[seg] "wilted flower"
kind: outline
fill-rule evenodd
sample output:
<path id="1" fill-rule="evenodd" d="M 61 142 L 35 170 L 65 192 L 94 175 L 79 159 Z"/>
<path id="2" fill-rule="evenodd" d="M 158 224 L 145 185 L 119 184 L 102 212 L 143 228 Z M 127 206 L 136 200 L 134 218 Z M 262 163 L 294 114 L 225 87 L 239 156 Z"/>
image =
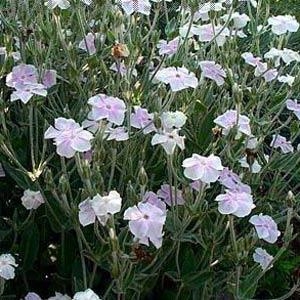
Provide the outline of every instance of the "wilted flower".
<path id="1" fill-rule="evenodd" d="M 287 141 L 286 138 L 280 135 L 273 135 L 272 138 L 273 136 L 272 142 L 271 140 L 270 146 L 275 148 L 279 148 L 283 151 L 282 152 L 286 154 L 287 153 L 295 151 L 290 141 Z"/>
<path id="2" fill-rule="evenodd" d="M 127 15 L 131 15 L 134 12 L 139 12 L 146 15 L 150 15 L 151 5 L 149 1 L 150 0 L 119 0 L 121 1 L 121 5 Z"/>
<path id="3" fill-rule="evenodd" d="M 216 197 L 215 201 L 218 201 L 218 211 L 222 214 L 232 214 L 238 217 L 244 217 L 250 214 L 252 209 L 256 207 L 253 203 L 253 199 L 252 195 L 246 192 L 241 191 L 237 190 L 225 190 L 226 194 L 221 194 Z"/>
<path id="4" fill-rule="evenodd" d="M 185 148 L 184 141 L 185 137 L 178 134 L 179 129 L 163 129 L 156 133 L 155 134 L 152 138 L 151 143 L 152 147 L 154 145 L 161 144 L 164 149 L 168 155 L 172 155 L 174 153 L 176 145 L 182 150 Z"/>
<path id="5" fill-rule="evenodd" d="M 131 114 L 131 116 L 130 123 L 132 127 L 140 129 L 143 129 L 143 133 L 146 134 L 147 134 L 153 131 L 156 131 L 156 129 L 153 123 L 154 116 L 153 113 L 149 113 L 147 109 L 142 108 L 138 106 L 134 106 L 134 113 Z"/>
<path id="6" fill-rule="evenodd" d="M 157 43 L 157 47 L 159 50 L 159 55 L 166 55 L 171 56 L 177 52 L 179 46 L 180 40 L 180 39 L 181 38 L 177 37 L 172 40 L 168 42 L 164 40 L 160 40 L 158 44 Z"/>
<path id="7" fill-rule="evenodd" d="M 299 24 L 294 16 L 288 15 L 280 15 L 276 16 L 268 18 L 268 24 L 271 25 L 271 29 L 274 34 L 279 35 L 286 34 L 284 33 L 291 32 L 296 32 L 299 28 Z"/>
<path id="8" fill-rule="evenodd" d="M 128 57 L 130 53 L 126 44 L 117 43 L 112 47 L 111 51 L 111 55 L 115 58 L 118 59 Z"/>
<path id="9" fill-rule="evenodd" d="M 13 279 L 15 276 L 15 267 L 19 266 L 16 264 L 15 259 L 11 254 L 3 254 L 1 255 L 0 256 L 0 277 L 4 278 L 6 280 Z"/>
<path id="10" fill-rule="evenodd" d="M 82 41 L 81 40 L 78 47 L 83 50 L 87 52 L 88 52 L 89 55 L 92 55 L 96 53 L 95 40 L 95 35 L 92 33 L 88 33 L 84 38 Z"/>
<path id="11" fill-rule="evenodd" d="M 102 300 L 92 291 L 94 290 L 88 289 L 82 292 L 78 292 L 74 295 L 73 300 Z"/>
<path id="12" fill-rule="evenodd" d="M 255 226 L 256 231 L 259 238 L 264 240 L 272 244 L 276 242 L 281 233 L 278 230 L 277 225 L 273 219 L 269 216 L 261 213 L 258 215 L 254 215 L 250 218 L 249 222 Z"/>
<path id="13" fill-rule="evenodd" d="M 121 207 L 122 200 L 118 192 L 114 191 L 110 191 L 107 196 L 101 196 L 98 194 L 92 198 L 93 199 L 88 198 L 79 204 L 78 209 L 79 207 L 79 220 L 82 226 L 86 226 L 95 222 L 97 216 L 100 223 L 104 226 L 109 218 L 109 214 L 113 215 L 114 214 L 120 211 Z"/>
<path id="14" fill-rule="evenodd" d="M 106 119 L 111 122 L 117 125 L 121 125 L 123 123 L 125 116 L 126 106 L 123 100 L 119 99 L 120 98 L 108 96 L 104 94 L 98 94 L 88 99 L 88 103 L 92 106 L 91 116 L 93 120 L 97 121 L 102 119 Z"/>
<path id="15" fill-rule="evenodd" d="M 224 70 L 222 69 L 221 65 L 215 63 L 215 61 L 200 61 L 199 64 L 202 71 L 202 76 L 209 78 L 215 81 L 218 86 L 220 86 L 224 84 L 224 78 L 226 78 L 226 74 Z"/>
<path id="16" fill-rule="evenodd" d="M 22 204 L 25 208 L 29 210 L 32 209 L 36 209 L 42 204 L 45 202 L 40 192 L 38 191 L 32 191 L 28 189 L 26 190 L 25 190 L 23 195 L 21 198 Z"/>
<path id="17" fill-rule="evenodd" d="M 163 184 L 159 190 L 157 192 L 157 196 L 162 199 L 170 206 L 175 205 L 183 205 L 185 202 L 184 198 L 183 200 L 182 191 L 178 189 L 177 188 L 176 198 L 175 195 L 175 187 L 169 187 L 171 186 L 167 184 Z"/>
<path id="18" fill-rule="evenodd" d="M 267 253 L 267 251 L 261 248 L 256 248 L 254 253 L 253 256 L 254 261 L 260 264 L 263 270 L 267 270 L 265 269 L 270 268 L 274 265 L 270 265 L 271 261 L 275 258 L 274 257 Z"/>
<path id="19" fill-rule="evenodd" d="M 166 212 L 162 210 L 156 206 L 146 202 L 146 203 L 141 202 L 136 205 L 127 209 L 124 213 L 124 220 L 129 220 L 129 228 L 131 232 L 135 237 L 141 244 L 149 245 L 149 239 L 157 249 L 162 246 L 163 228 L 166 218 Z"/>
<path id="20" fill-rule="evenodd" d="M 66 9 L 70 7 L 70 2 L 67 0 L 49 0 L 45 2 L 45 7 L 46 5 L 49 9 L 53 9 L 58 6 L 61 9 Z"/>
<path id="21" fill-rule="evenodd" d="M 289 110 L 293 111 L 297 118 L 300 120 L 300 102 L 298 105 L 298 100 L 294 99 L 295 100 L 291 99 L 288 99 L 286 102 L 286 106 Z"/>
<path id="22" fill-rule="evenodd" d="M 185 169 L 183 174 L 188 178 L 194 180 L 200 180 L 205 183 L 211 183 L 217 181 L 223 168 L 220 158 L 212 154 L 208 157 L 201 156 L 197 154 L 193 154 L 191 158 L 188 158 L 183 161 L 182 165 Z"/>
<path id="23" fill-rule="evenodd" d="M 90 140 L 93 139 L 93 135 L 89 131 L 85 130 L 77 123 L 72 119 L 68 119 L 60 117 L 60 118 L 55 119 L 55 128 L 51 126 L 48 128 L 44 135 L 44 139 L 54 139 L 54 144 L 57 146 L 56 151 L 58 155 L 68 158 L 74 157 L 76 151 L 81 152 L 85 152 L 91 149 L 91 145 Z"/>
<path id="24" fill-rule="evenodd" d="M 170 85 L 173 92 L 179 91 L 185 89 L 189 87 L 196 88 L 198 84 L 198 80 L 193 72 L 189 72 L 185 67 L 177 67 L 179 68 L 172 67 L 168 67 L 161 70 L 159 70 L 155 76 L 156 79 Z"/>
<path id="25" fill-rule="evenodd" d="M 229 133 L 230 129 L 236 126 L 239 132 L 249 136 L 251 135 L 250 120 L 247 116 L 241 115 L 237 116 L 237 111 L 235 110 L 228 110 L 223 114 L 217 117 L 214 121 L 214 123 L 222 127 L 223 128 L 222 132 L 225 136 Z"/>

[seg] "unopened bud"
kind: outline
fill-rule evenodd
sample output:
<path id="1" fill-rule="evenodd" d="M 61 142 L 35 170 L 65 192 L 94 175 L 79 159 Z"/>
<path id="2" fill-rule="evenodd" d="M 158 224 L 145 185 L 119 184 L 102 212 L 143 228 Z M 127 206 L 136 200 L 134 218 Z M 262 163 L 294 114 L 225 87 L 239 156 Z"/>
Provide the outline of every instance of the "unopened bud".
<path id="1" fill-rule="evenodd" d="M 60 191 L 64 194 L 68 194 L 67 193 L 69 186 L 69 182 L 65 175 L 64 174 L 60 177 L 59 182 L 59 187 Z"/>
<path id="2" fill-rule="evenodd" d="M 140 185 L 145 186 L 147 185 L 148 181 L 148 177 L 146 172 L 143 166 L 142 166 L 139 171 L 138 176 L 138 181 Z"/>

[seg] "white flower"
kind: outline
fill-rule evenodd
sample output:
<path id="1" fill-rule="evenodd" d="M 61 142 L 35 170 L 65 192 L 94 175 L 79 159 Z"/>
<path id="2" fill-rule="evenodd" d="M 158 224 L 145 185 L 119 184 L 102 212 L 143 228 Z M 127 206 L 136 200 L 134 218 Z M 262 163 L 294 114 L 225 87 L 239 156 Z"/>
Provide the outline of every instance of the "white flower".
<path id="1" fill-rule="evenodd" d="M 4 278 L 6 280 L 13 279 L 15 276 L 15 267 L 19 266 L 16 263 L 14 257 L 10 254 L 3 254 L 1 255 L 0 256 L 0 277 Z"/>
<path id="2" fill-rule="evenodd" d="M 252 171 L 250 172 L 253 173 L 259 173 L 261 170 L 261 166 L 256 159 L 254 161 L 252 165 L 251 164 L 251 168 L 249 164 L 248 164 L 246 156 L 242 157 L 244 158 L 239 159 L 239 162 L 243 168 L 247 168 Z"/>
<path id="3" fill-rule="evenodd" d="M 135 12 L 139 12 L 146 15 L 150 15 L 151 5 L 152 4 L 148 1 L 150 0 L 120 0 L 121 4 L 121 5 L 123 9 L 127 15 L 130 15 Z"/>
<path id="4" fill-rule="evenodd" d="M 163 112 L 160 118 L 161 118 L 162 124 L 165 129 L 170 129 L 174 127 L 179 129 L 180 128 L 184 125 L 187 119 L 186 115 L 183 113 L 179 111 L 173 112 L 169 111 L 167 112 Z"/>
<path id="5" fill-rule="evenodd" d="M 236 29 L 240 29 L 245 27 L 250 20 L 249 16 L 245 14 L 240 14 L 239 12 L 235 12 L 233 13 L 232 14 L 230 20 L 233 20 L 235 30 Z M 229 18 L 229 15 L 227 14 L 221 17 L 226 23 Z"/>
<path id="6" fill-rule="evenodd" d="M 166 130 L 162 130 L 154 135 L 152 138 L 151 143 L 152 147 L 154 145 L 161 144 L 164 149 L 168 155 L 172 155 L 174 153 L 176 145 L 182 150 L 185 148 L 184 141 L 185 137 L 178 134 L 178 129 L 171 130 L 165 129 Z"/>
<path id="7" fill-rule="evenodd" d="M 79 204 L 79 220 L 82 226 L 86 226 L 95 222 L 96 217 L 103 226 L 105 226 L 110 214 L 114 214 L 120 211 L 121 205 L 122 200 L 118 192 L 114 191 L 110 191 L 108 196 L 101 196 L 97 193 L 92 199 L 88 198 Z"/>
<path id="8" fill-rule="evenodd" d="M 102 300 L 92 291 L 94 290 L 88 289 L 82 292 L 78 292 L 74 295 L 73 300 Z"/>
<path id="9" fill-rule="evenodd" d="M 282 83 L 286 83 L 290 86 L 292 86 L 294 82 L 295 78 L 295 77 L 288 74 L 287 75 L 283 75 L 278 77 L 278 81 Z"/>
<path id="10" fill-rule="evenodd" d="M 298 31 L 299 27 L 299 24 L 294 16 L 288 15 L 277 15 L 279 16 L 270 17 L 268 20 L 268 24 L 271 25 L 271 29 L 274 34 L 279 35 L 286 34 L 284 33 L 290 32 L 294 32 Z"/>
<path id="11" fill-rule="evenodd" d="M 270 268 L 274 265 L 270 265 L 270 264 L 274 257 L 267 253 L 268 252 L 261 248 L 256 248 L 254 253 L 253 256 L 254 261 L 260 264 L 263 270 L 267 270 L 265 269 Z"/>
<path id="12" fill-rule="evenodd" d="M 30 292 L 26 295 L 24 300 L 42 300 L 40 296 L 37 294 L 33 292 Z"/>
<path id="13" fill-rule="evenodd" d="M 49 0 L 45 2 L 45 4 L 49 9 L 53 9 L 58 6 L 58 7 L 62 9 L 66 9 L 70 7 L 70 2 L 67 0 Z"/>
<path id="14" fill-rule="evenodd" d="M 25 190 L 23 195 L 21 198 L 22 204 L 25 208 L 29 210 L 32 209 L 36 209 L 42 204 L 45 202 L 40 192 L 38 191 L 33 191 L 28 189 L 26 190 Z"/>

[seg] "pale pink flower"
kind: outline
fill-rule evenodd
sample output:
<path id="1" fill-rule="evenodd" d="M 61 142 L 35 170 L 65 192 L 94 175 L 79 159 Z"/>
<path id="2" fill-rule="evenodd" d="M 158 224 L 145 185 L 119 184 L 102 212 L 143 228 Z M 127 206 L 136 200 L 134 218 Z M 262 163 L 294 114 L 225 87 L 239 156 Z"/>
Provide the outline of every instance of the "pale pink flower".
<path id="1" fill-rule="evenodd" d="M 254 253 L 253 254 L 253 258 L 255 262 L 259 263 L 262 268 L 262 270 L 266 270 L 267 268 L 271 268 L 273 265 L 271 263 L 274 258 L 274 257 L 267 253 L 267 251 L 261 248 L 256 248 Z"/>
<path id="2" fill-rule="evenodd" d="M 0 277 L 1 277 L 6 280 L 13 279 L 15 276 L 15 267 L 19 266 L 16 264 L 15 259 L 11 254 L 3 254 L 1 255 L 0 256 Z"/>
<path id="3" fill-rule="evenodd" d="M 107 140 L 110 141 L 108 140 L 124 141 L 129 139 L 129 137 L 128 132 L 127 132 L 125 127 L 121 126 L 123 127 L 117 127 L 115 128 L 109 127 L 105 130 L 105 134 L 107 134 L 108 135 Z"/>
<path id="4" fill-rule="evenodd" d="M 92 55 L 96 53 L 95 40 L 95 35 L 92 33 L 88 33 L 84 38 L 82 41 L 81 40 L 78 47 L 83 50 L 87 52 L 88 52 L 89 55 Z"/>
<path id="5" fill-rule="evenodd" d="M 147 203 L 146 202 L 157 207 L 163 211 L 165 212 L 166 210 L 166 206 L 165 202 L 162 201 L 154 192 L 150 191 L 144 194 L 142 201 L 143 203 Z"/>
<path id="6" fill-rule="evenodd" d="M 199 64 L 202 71 L 202 76 L 209 78 L 215 81 L 218 86 L 220 86 L 224 84 L 224 78 L 226 78 L 226 74 L 221 65 L 215 63 L 215 61 L 200 61 Z"/>
<path id="7" fill-rule="evenodd" d="M 251 194 L 242 191 L 236 190 L 225 190 L 225 194 L 221 194 L 216 197 L 215 201 L 218 201 L 218 211 L 222 214 L 232 214 L 238 217 L 244 217 L 250 214 L 252 209 L 256 207 L 253 203 L 253 198 Z"/>
<path id="8" fill-rule="evenodd" d="M 300 120 L 300 102 L 298 105 L 298 100 L 294 99 L 295 100 L 291 99 L 288 99 L 286 102 L 286 106 L 289 110 L 293 111 L 297 118 Z"/>
<path id="9" fill-rule="evenodd" d="M 162 199 L 163 199 L 165 203 L 166 203 L 170 206 L 175 205 L 183 205 L 185 202 L 184 198 L 183 200 L 182 191 L 178 189 L 177 188 L 176 199 L 175 196 L 175 187 L 170 187 L 170 185 L 168 184 L 163 184 L 159 190 L 157 192 L 157 196 Z"/>
<path id="10" fill-rule="evenodd" d="M 26 190 L 25 190 L 22 197 L 21 198 L 22 204 L 25 208 L 29 210 L 32 209 L 36 209 L 42 204 L 45 202 L 43 198 L 41 193 L 38 191 L 33 191 L 28 189 Z"/>
<path id="11" fill-rule="evenodd" d="M 171 130 L 173 129 L 166 130 L 168 129 L 163 129 L 156 133 L 155 134 L 152 138 L 151 143 L 152 147 L 154 145 L 160 144 L 168 155 L 172 155 L 175 151 L 176 145 L 182 150 L 184 150 L 185 146 L 184 141 L 185 137 L 184 136 L 180 136 L 178 133 L 178 129 Z"/>
<path id="12" fill-rule="evenodd" d="M 241 57 L 246 61 L 244 62 L 250 65 L 256 67 L 260 62 L 261 64 L 261 58 L 259 57 L 254 57 L 252 53 L 250 52 L 246 52 L 241 55 Z"/>
<path id="13" fill-rule="evenodd" d="M 162 246 L 163 228 L 164 224 L 166 220 L 166 212 L 157 207 L 156 206 L 146 202 L 146 203 L 141 202 L 136 205 L 127 209 L 124 213 L 124 220 L 129 220 L 129 228 L 131 232 L 139 243 L 149 246 L 149 239 L 157 249 Z"/>
<path id="14" fill-rule="evenodd" d="M 217 35 L 215 39 L 216 42 L 218 46 L 223 46 L 226 41 L 227 37 L 230 35 L 230 31 L 227 27 L 223 28 L 224 27 L 220 25 L 214 26 L 211 24 L 206 24 L 198 27 L 198 31 L 197 33 L 199 36 L 199 41 L 204 42 L 209 42 Z"/>
<path id="15" fill-rule="evenodd" d="M 129 69 L 125 66 L 124 62 L 120 62 L 119 64 L 115 63 L 112 64 L 110 68 L 110 70 L 114 71 L 120 74 L 122 77 L 126 75 L 128 71 L 129 74 L 131 72 L 127 70 Z M 136 77 L 137 75 L 137 70 L 135 69 L 132 70 L 132 75 Z"/>
<path id="16" fill-rule="evenodd" d="M 200 18 L 203 21 L 207 21 L 210 19 L 209 16 L 209 12 L 212 11 L 220 11 L 225 9 L 220 2 L 210 2 L 206 3 L 201 3 L 199 6 L 199 10 L 196 11 L 193 17 L 193 21 L 197 22 Z"/>
<path id="17" fill-rule="evenodd" d="M 255 226 L 256 231 L 259 238 L 264 240 L 267 242 L 272 243 L 272 244 L 276 242 L 281 233 L 278 230 L 277 225 L 274 220 L 269 216 L 261 213 L 258 215 L 254 215 L 250 218 L 249 222 Z"/>
<path id="18" fill-rule="evenodd" d="M 108 96 L 104 94 L 98 94 L 88 99 L 88 103 L 92 106 L 91 116 L 93 120 L 97 121 L 102 119 L 106 119 L 111 122 L 117 125 L 121 125 L 123 123 L 125 116 L 126 106 L 123 100 L 119 99 L 120 98 Z"/>
<path id="19" fill-rule="evenodd" d="M 227 135 L 231 129 L 236 125 L 239 132 L 249 136 L 251 135 L 250 120 L 247 116 L 241 115 L 240 114 L 238 119 L 237 116 L 237 111 L 235 110 L 228 110 L 223 114 L 217 117 L 214 121 L 214 123 L 222 127 L 223 128 L 222 133 L 225 135 Z"/>
<path id="20" fill-rule="evenodd" d="M 37 294 L 33 292 L 29 292 L 25 297 L 24 300 L 42 300 L 42 298 Z"/>
<path id="21" fill-rule="evenodd" d="M 230 170 L 226 167 L 221 171 L 220 176 L 218 180 L 220 183 L 228 189 L 230 190 L 234 190 L 251 194 L 251 190 L 250 186 L 246 185 L 247 184 L 242 183 L 240 177 L 232 171 Z"/>
<path id="22" fill-rule="evenodd" d="M 56 78 L 57 74 L 56 70 L 55 70 L 49 69 L 51 70 L 46 70 L 43 75 L 42 81 L 43 85 L 47 87 L 48 88 L 49 88 L 55 85 L 56 83 Z"/>
<path id="23" fill-rule="evenodd" d="M 147 15 L 150 15 L 151 5 L 149 1 L 150 0 L 120 0 L 121 4 L 121 5 L 123 9 L 127 15 L 131 15 L 132 13 L 137 12 Z"/>
<path id="24" fill-rule="evenodd" d="M 65 157 L 70 158 L 75 155 L 76 151 L 81 152 L 85 152 L 91 149 L 91 145 L 90 140 L 92 140 L 93 136 L 90 132 L 85 130 L 77 123 L 72 119 L 67 119 L 62 117 L 55 119 L 55 128 L 51 126 L 48 128 L 44 135 L 44 139 L 54 139 L 54 144 L 57 146 L 56 151 L 58 155 Z"/>
<path id="25" fill-rule="evenodd" d="M 180 39 L 181 38 L 177 37 L 172 40 L 168 42 L 164 40 L 160 40 L 158 44 L 157 43 L 157 47 L 159 50 L 159 55 L 164 55 L 171 56 L 177 52 L 179 46 L 180 40 Z"/>
<path id="26" fill-rule="evenodd" d="M 277 77 L 278 73 L 277 69 L 271 69 L 267 71 L 262 75 L 267 83 L 268 82 L 269 82 L 273 80 Z"/>
<path id="27" fill-rule="evenodd" d="M 279 148 L 283 151 L 282 152 L 286 154 L 287 153 L 292 152 L 293 154 L 294 149 L 290 141 L 287 141 L 286 138 L 280 135 L 273 135 L 272 142 L 271 140 L 270 146 L 275 148 Z"/>
<path id="28" fill-rule="evenodd" d="M 33 65 L 20 64 L 20 65 L 13 67 L 12 72 L 7 75 L 6 80 L 6 85 L 13 88 L 18 84 L 26 85 L 27 84 L 36 84 L 38 79 L 38 75 L 37 70 Z"/>
<path id="29" fill-rule="evenodd" d="M 171 90 L 174 92 L 179 91 L 185 89 L 189 87 L 196 88 L 198 84 L 198 80 L 193 72 L 189 72 L 185 67 L 177 67 L 179 68 L 172 67 L 168 67 L 161 70 L 159 70 L 155 76 L 155 79 L 161 81 L 166 84 L 170 84 Z"/>
<path id="30" fill-rule="evenodd" d="M 81 225 L 85 226 L 95 223 L 96 217 L 103 226 L 105 226 L 109 216 L 119 212 L 121 208 L 122 200 L 119 193 L 115 191 L 110 191 L 107 196 L 101 196 L 97 193 L 92 199 L 88 198 L 83 201 L 78 205 L 79 211 L 79 220 Z"/>
<path id="31" fill-rule="evenodd" d="M 277 35 L 281 35 L 290 32 L 297 32 L 299 28 L 299 24 L 294 16 L 288 15 L 279 15 L 277 16 L 276 16 L 268 18 L 268 24 L 271 25 L 271 29 L 273 33 Z"/>
<path id="32" fill-rule="evenodd" d="M 190 182 L 190 187 L 198 192 L 200 192 L 201 189 L 205 187 L 206 184 L 200 180 L 197 180 L 193 181 L 191 184 Z M 209 184 L 208 186 L 210 186 Z"/>
<path id="33" fill-rule="evenodd" d="M 43 97 L 47 96 L 47 94 L 46 87 L 42 84 L 35 83 L 33 84 L 26 84 L 17 83 L 15 86 L 16 91 L 15 89 L 11 95 L 10 99 L 12 102 L 17 100 L 21 100 L 25 105 L 34 95 L 44 96 Z"/>
<path id="34" fill-rule="evenodd" d="M 147 109 L 139 107 L 140 106 L 134 106 L 134 113 L 131 114 L 131 116 L 130 123 L 132 127 L 140 129 L 143 129 L 143 133 L 146 134 L 147 134 L 151 132 L 156 131 L 156 129 L 153 123 L 154 118 L 154 114 L 153 113 L 149 113 Z"/>
<path id="35" fill-rule="evenodd" d="M 183 161 L 182 165 L 185 169 L 183 174 L 188 178 L 194 180 L 200 180 L 205 183 L 211 183 L 217 181 L 223 168 L 220 158 L 212 154 L 207 157 L 201 156 L 197 154 L 193 154 L 192 157 L 188 158 Z"/>

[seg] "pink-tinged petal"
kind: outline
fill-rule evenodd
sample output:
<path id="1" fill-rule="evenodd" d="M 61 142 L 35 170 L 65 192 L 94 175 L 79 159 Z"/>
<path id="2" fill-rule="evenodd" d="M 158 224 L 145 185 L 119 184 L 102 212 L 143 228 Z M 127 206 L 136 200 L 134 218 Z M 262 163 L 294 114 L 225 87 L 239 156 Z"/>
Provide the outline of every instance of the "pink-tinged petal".
<path id="1" fill-rule="evenodd" d="M 71 143 L 68 141 L 64 141 L 66 142 L 63 142 L 58 145 L 57 146 L 57 154 L 59 154 L 61 156 L 68 158 L 70 158 L 74 156 L 76 151 L 71 147 Z"/>

